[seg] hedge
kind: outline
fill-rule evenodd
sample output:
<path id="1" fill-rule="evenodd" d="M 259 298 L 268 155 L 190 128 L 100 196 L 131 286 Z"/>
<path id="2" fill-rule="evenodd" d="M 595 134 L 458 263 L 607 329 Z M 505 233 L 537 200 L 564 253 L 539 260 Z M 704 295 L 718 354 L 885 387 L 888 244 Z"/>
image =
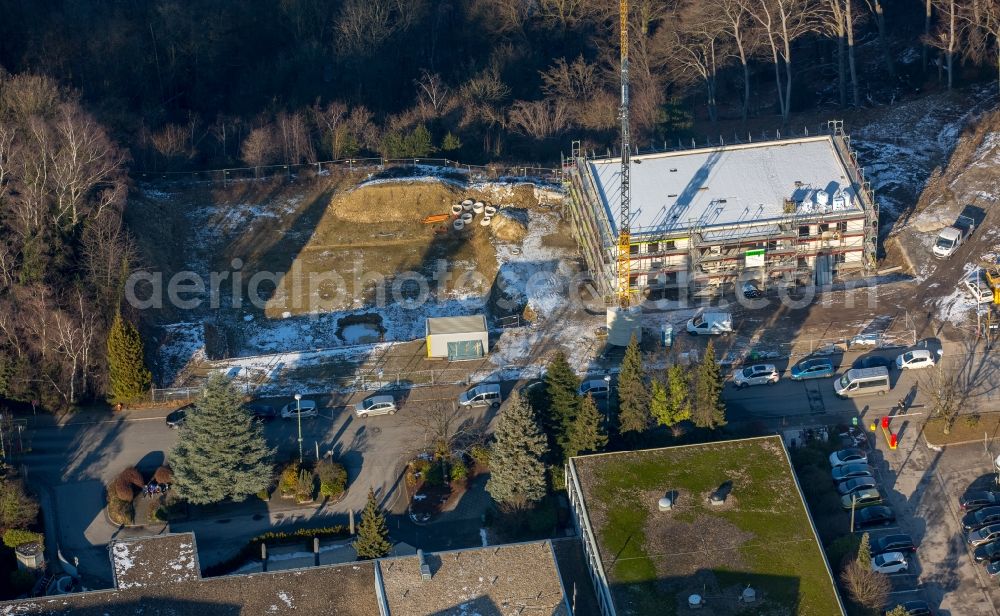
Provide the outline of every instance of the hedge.
<path id="1" fill-rule="evenodd" d="M 22 529 L 8 529 L 3 534 L 2 538 L 4 545 L 10 548 L 16 548 L 24 544 L 37 543 L 44 543 L 44 538 L 42 534 Z"/>
<path id="2" fill-rule="evenodd" d="M 224 561 L 204 568 L 202 572 L 203 577 L 210 577 L 229 574 L 250 560 L 260 558 L 260 544 L 265 543 L 270 546 L 292 544 L 298 542 L 309 543 L 308 548 L 311 549 L 311 541 L 315 538 L 324 538 L 345 537 L 349 536 L 348 529 L 340 524 L 335 526 L 316 528 L 301 528 L 294 531 L 270 531 L 254 537 L 234 556 Z"/>

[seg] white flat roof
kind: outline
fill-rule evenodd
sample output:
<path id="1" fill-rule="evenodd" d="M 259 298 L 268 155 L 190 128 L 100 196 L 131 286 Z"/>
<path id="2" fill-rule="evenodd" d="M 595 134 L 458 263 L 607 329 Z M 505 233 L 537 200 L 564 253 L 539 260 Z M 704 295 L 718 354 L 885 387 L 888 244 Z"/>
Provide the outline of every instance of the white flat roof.
<path id="1" fill-rule="evenodd" d="M 480 314 L 478 315 L 462 316 L 440 317 L 427 318 L 426 325 L 426 335 L 453 334 L 480 333 L 487 331 L 486 320 L 484 315 Z"/>
<path id="2" fill-rule="evenodd" d="M 631 230 L 633 234 L 680 232 L 694 226 L 706 227 L 747 223 L 784 217 L 784 200 L 791 199 L 798 203 L 796 215 L 813 215 L 863 209 L 851 188 L 851 181 L 830 136 L 821 136 L 793 140 L 766 142 L 635 156 L 631 170 Z M 603 206 L 613 227 L 612 233 L 617 234 L 620 197 L 620 158 L 588 161 Z M 825 205 L 816 204 L 818 191 L 825 191 L 829 197 Z M 837 190 L 844 190 L 847 197 L 846 204 L 833 199 Z"/>

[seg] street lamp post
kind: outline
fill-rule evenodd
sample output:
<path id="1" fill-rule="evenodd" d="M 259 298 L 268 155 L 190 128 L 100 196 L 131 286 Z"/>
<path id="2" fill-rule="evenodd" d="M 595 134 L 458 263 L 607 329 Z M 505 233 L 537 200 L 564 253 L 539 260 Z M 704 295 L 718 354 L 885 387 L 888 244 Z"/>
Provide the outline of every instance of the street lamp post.
<path id="1" fill-rule="evenodd" d="M 296 393 L 294 397 L 296 401 L 298 431 L 298 437 L 299 459 L 301 464 L 303 460 L 303 442 L 301 420 L 301 407 L 300 402 L 302 397 L 301 394 Z"/>
<path id="2" fill-rule="evenodd" d="M 611 413 L 610 400 L 611 378 L 610 372 L 604 376 L 604 380 L 607 386 L 606 396 L 605 421 L 605 429 L 610 431 L 610 417 Z"/>

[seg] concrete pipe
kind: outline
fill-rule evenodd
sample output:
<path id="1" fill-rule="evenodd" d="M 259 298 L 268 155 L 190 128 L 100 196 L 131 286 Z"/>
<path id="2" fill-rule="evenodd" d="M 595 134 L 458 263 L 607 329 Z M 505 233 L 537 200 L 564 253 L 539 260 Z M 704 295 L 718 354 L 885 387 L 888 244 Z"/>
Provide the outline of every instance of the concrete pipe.
<path id="1" fill-rule="evenodd" d="M 489 226 L 491 223 L 491 217 L 489 216 L 484 216 L 480 221 L 480 225 L 486 227 L 484 226 Z"/>
<path id="2" fill-rule="evenodd" d="M 456 218 L 453 223 L 453 227 L 456 231 L 460 231 L 464 229 L 465 225 L 465 221 L 460 218 Z"/>
<path id="3" fill-rule="evenodd" d="M 476 202 L 473 206 L 473 211 L 476 215 L 477 214 L 483 213 L 484 209 L 484 203 L 480 202 Z"/>
<path id="4" fill-rule="evenodd" d="M 471 207 L 474 203 L 475 202 L 471 199 L 467 199 L 462 202 L 462 206 L 467 206 Z"/>
<path id="5" fill-rule="evenodd" d="M 494 206 L 485 206 L 484 208 L 484 212 L 486 216 L 492 216 L 496 214 L 498 209 Z"/>
<path id="6" fill-rule="evenodd" d="M 461 215 L 460 219 L 466 224 L 470 224 L 473 219 L 474 215 L 470 212 L 465 212 Z"/>
<path id="7" fill-rule="evenodd" d="M 454 204 L 451 208 L 451 212 L 453 216 L 457 216 L 461 214 L 463 211 L 463 206 L 460 204 Z"/>

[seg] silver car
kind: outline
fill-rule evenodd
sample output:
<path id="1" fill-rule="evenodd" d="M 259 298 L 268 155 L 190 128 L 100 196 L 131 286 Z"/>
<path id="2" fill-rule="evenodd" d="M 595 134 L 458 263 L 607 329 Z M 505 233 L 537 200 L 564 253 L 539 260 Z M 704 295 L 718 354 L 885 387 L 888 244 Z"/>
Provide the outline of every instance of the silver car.
<path id="1" fill-rule="evenodd" d="M 355 412 L 358 417 L 364 417 L 376 415 L 393 415 L 397 410 L 397 406 L 394 398 L 390 395 L 373 395 L 356 404 L 355 407 Z"/>
<path id="2" fill-rule="evenodd" d="M 739 388 L 744 388 L 753 385 L 772 385 L 777 382 L 780 378 L 775 366 L 772 364 L 758 364 L 736 370 L 733 374 L 732 380 L 734 385 Z"/>

